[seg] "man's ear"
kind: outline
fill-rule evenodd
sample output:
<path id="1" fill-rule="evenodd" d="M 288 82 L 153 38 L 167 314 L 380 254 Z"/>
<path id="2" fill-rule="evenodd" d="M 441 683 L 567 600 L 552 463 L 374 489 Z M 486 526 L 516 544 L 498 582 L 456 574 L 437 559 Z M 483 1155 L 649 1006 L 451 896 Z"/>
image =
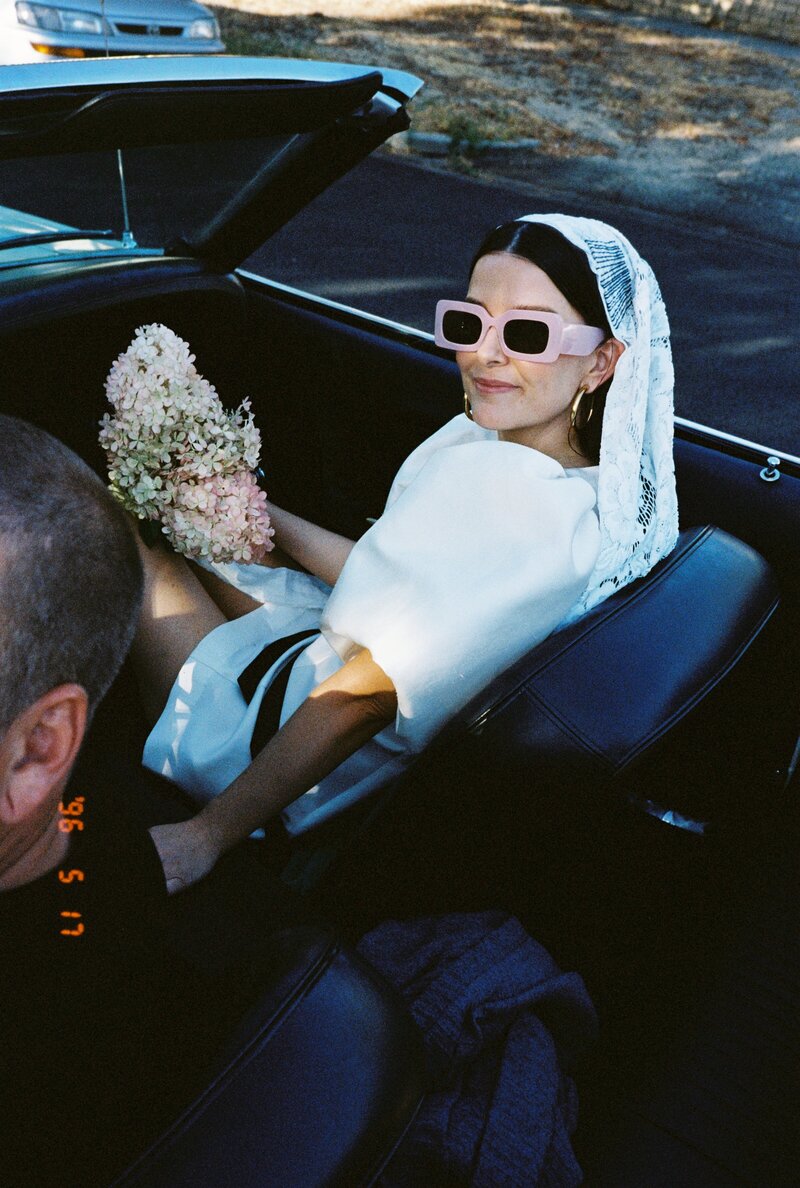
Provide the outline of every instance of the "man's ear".
<path id="1" fill-rule="evenodd" d="M 64 684 L 51 690 L 26 709 L 15 719 L 0 742 L 0 823 L 8 827 L 17 825 L 36 812 L 63 789 L 79 751 L 86 731 L 88 711 L 88 699 L 85 690 L 77 684 Z"/>

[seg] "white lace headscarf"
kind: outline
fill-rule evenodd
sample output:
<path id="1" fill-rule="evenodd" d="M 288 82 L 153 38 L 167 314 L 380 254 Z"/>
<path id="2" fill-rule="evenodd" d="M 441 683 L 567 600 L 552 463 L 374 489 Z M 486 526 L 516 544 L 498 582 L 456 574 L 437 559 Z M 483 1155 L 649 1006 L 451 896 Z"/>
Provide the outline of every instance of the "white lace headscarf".
<path id="1" fill-rule="evenodd" d="M 667 317 L 659 287 L 652 270 L 621 233 L 602 221 L 586 218 L 553 214 L 525 216 L 517 221 L 548 224 L 585 253 L 595 274 L 612 333 L 627 347 L 617 363 L 606 399 L 600 450 L 598 500 L 601 541 L 599 556 L 583 596 L 570 614 L 568 621 L 578 617 L 622 586 L 648 572 L 657 561 L 672 552 L 678 536 L 678 516 L 673 455 L 673 394 L 674 378 Z"/>

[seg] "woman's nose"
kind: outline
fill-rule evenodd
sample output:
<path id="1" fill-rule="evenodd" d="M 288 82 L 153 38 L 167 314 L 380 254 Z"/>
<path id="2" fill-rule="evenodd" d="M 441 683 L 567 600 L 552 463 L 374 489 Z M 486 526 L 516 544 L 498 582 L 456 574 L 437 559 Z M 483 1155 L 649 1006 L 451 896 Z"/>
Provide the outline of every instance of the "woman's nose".
<path id="1" fill-rule="evenodd" d="M 485 335 L 477 350 L 478 357 L 484 361 L 505 360 L 506 357 L 501 337 L 497 328 L 491 325 Z"/>

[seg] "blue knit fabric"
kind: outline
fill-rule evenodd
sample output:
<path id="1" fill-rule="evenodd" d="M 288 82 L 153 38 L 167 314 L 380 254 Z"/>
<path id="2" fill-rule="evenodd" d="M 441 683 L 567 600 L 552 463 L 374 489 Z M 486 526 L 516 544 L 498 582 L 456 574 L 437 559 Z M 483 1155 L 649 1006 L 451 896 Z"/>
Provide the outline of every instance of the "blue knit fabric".
<path id="1" fill-rule="evenodd" d="M 415 1121 L 380 1182 L 383 1188 L 409 1188 L 468 1185 L 478 1188 L 573 1188 L 583 1180 L 569 1140 L 577 1119 L 577 1094 L 566 1069 L 596 1033 L 597 1019 L 581 977 L 561 972 L 545 949 L 532 939 L 514 917 L 489 911 L 382 924 L 362 939 L 358 951 L 400 991 L 424 1035 L 433 1084 Z"/>

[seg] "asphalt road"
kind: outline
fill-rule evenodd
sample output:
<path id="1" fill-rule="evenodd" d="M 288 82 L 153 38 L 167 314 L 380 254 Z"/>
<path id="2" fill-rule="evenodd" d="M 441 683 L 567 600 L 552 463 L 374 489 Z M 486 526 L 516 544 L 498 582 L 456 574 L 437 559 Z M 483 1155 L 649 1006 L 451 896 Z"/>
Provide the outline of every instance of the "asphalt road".
<path id="1" fill-rule="evenodd" d="M 585 194 L 576 195 L 543 174 L 528 184 L 508 182 L 496 184 L 420 166 L 390 155 L 370 158 L 322 195 L 246 263 L 250 270 L 424 330 L 431 330 L 435 302 L 440 296 L 463 297 L 471 255 L 487 229 L 518 214 L 550 210 L 593 215 L 618 225 L 651 263 L 661 284 L 672 327 L 676 382 L 676 408 L 680 415 L 792 454 L 800 456 L 800 405 L 797 362 L 800 351 L 800 287 L 797 283 L 797 251 L 680 217 L 623 206 Z M 140 244 L 163 244 L 178 231 L 198 227 L 235 192 L 236 182 L 224 181 L 230 166 L 244 180 L 256 166 L 247 159 L 248 145 L 190 153 L 159 155 L 159 149 L 126 156 L 132 222 Z M 35 160 L 0 162 L 0 203 L 81 227 L 120 227 L 119 186 L 114 155 L 97 153 L 69 159 L 69 169 L 57 176 L 51 162 Z M 260 161 L 262 147 L 250 149 Z"/>
<path id="2" fill-rule="evenodd" d="M 800 300 L 796 250 L 678 217 L 642 211 L 551 188 L 545 175 L 529 185 L 517 183 L 495 184 L 414 165 L 398 158 L 372 157 L 322 195 L 246 263 L 250 270 L 420 329 L 431 330 L 435 301 L 441 296 L 462 297 L 471 254 L 488 228 L 516 215 L 551 210 L 596 216 L 618 226 L 651 264 L 659 280 L 671 322 L 676 379 L 676 408 L 679 415 L 800 456 L 800 398 L 797 361 L 800 350 Z"/>

